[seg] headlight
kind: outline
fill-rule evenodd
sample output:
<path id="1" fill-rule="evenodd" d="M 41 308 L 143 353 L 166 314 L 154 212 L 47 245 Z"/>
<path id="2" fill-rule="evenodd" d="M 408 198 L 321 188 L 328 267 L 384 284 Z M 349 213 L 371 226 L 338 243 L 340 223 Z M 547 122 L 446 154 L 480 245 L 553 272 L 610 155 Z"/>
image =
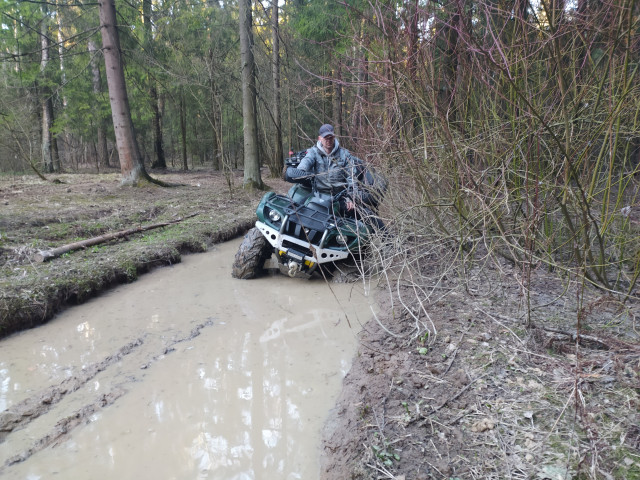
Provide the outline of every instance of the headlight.
<path id="1" fill-rule="evenodd" d="M 279 222 L 281 220 L 281 216 L 278 212 L 274 210 L 270 210 L 268 214 L 269 217 L 271 221 L 275 222 Z"/>
<path id="2" fill-rule="evenodd" d="M 338 234 L 336 238 L 337 243 L 341 245 L 347 245 L 347 241 L 345 237 L 343 235 L 339 234 Z"/>

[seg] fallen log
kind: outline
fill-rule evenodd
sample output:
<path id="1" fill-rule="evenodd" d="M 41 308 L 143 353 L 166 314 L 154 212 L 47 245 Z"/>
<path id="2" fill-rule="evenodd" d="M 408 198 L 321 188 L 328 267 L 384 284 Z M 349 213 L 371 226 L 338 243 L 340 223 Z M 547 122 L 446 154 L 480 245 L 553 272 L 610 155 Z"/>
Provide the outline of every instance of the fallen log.
<path id="1" fill-rule="evenodd" d="M 42 250 L 34 255 L 33 260 L 39 263 L 45 262 L 58 257 L 66 253 L 76 250 L 89 247 L 116 239 L 126 237 L 126 236 L 178 223 L 184 220 L 199 215 L 195 212 L 194 214 L 171 221 L 133 228 L 121 231 L 110 233 L 61 246 L 50 250 Z"/>

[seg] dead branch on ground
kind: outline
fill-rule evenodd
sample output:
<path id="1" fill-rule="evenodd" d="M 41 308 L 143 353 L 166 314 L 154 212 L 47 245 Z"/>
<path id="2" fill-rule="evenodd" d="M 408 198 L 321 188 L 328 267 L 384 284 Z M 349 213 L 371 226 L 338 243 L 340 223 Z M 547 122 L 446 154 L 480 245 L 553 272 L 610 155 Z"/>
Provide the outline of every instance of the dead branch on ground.
<path id="1" fill-rule="evenodd" d="M 138 227 L 117 232 L 107 234 L 91 238 L 65 245 L 49 250 L 42 250 L 34 255 L 34 261 L 41 263 L 45 262 L 64 254 L 72 251 L 100 244 L 116 239 L 125 237 L 134 234 L 178 223 L 184 220 L 199 215 L 195 212 L 194 214 L 167 222 Z"/>

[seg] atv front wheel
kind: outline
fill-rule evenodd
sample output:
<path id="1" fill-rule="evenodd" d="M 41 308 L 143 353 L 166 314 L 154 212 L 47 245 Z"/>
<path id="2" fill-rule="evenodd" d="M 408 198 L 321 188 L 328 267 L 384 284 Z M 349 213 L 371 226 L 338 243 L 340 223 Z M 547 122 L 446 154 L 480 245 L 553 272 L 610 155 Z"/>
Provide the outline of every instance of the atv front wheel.
<path id="1" fill-rule="evenodd" d="M 270 256 L 272 252 L 272 248 L 267 240 L 258 229 L 254 227 L 248 231 L 236 254 L 232 269 L 232 277 L 240 279 L 253 279 L 263 272 L 264 263 Z"/>

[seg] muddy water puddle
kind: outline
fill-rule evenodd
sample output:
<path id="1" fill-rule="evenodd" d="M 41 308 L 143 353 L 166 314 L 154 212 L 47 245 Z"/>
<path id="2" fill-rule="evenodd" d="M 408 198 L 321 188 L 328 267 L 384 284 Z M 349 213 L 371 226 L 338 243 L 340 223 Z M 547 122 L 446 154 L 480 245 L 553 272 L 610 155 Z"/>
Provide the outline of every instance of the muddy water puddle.
<path id="1" fill-rule="evenodd" d="M 183 263 L 148 274 L 133 284 L 119 287 L 85 304 L 68 310 L 45 325 L 0 341 L 0 477 L 10 479 L 78 479 L 149 478 L 176 479 L 313 479 L 319 476 L 318 451 L 321 427 L 337 395 L 356 348 L 355 334 L 372 313 L 362 284 L 329 284 L 320 279 L 308 281 L 277 275 L 249 281 L 231 279 L 230 263 L 238 241 L 224 244 L 209 253 L 185 257 Z"/>

